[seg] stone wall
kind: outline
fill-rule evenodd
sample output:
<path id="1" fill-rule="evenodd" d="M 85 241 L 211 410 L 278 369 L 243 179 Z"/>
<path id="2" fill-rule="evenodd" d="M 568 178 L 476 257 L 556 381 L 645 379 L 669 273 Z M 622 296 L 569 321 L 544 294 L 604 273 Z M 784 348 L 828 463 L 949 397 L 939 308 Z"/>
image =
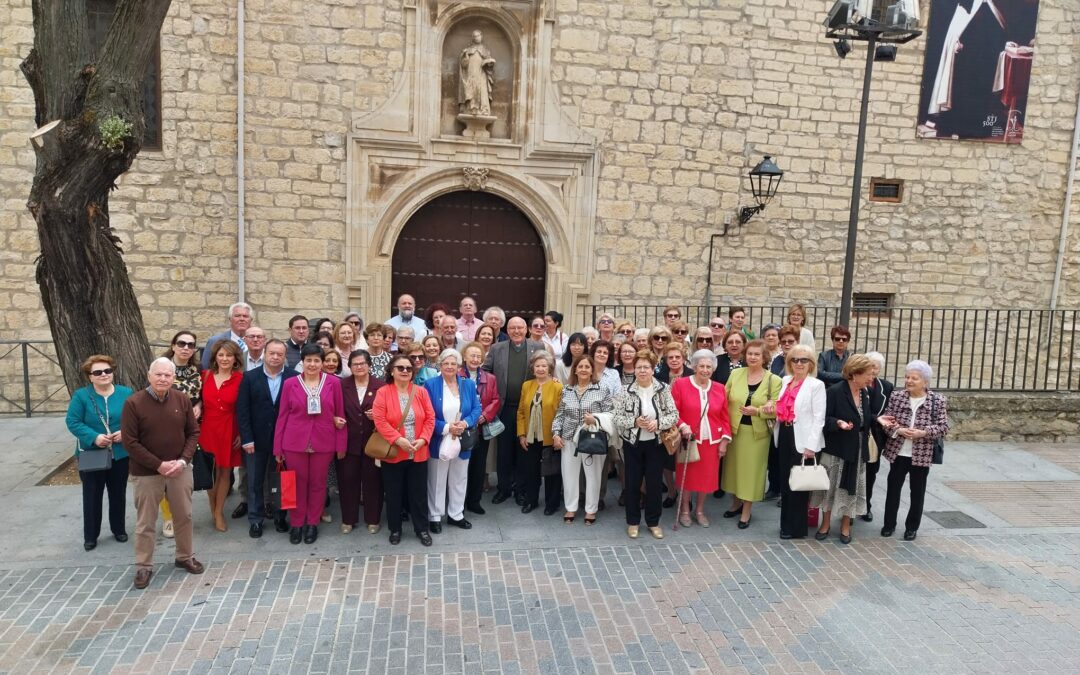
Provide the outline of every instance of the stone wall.
<path id="1" fill-rule="evenodd" d="M 778 200 L 734 237 L 717 239 L 713 300 L 838 302 L 862 60 L 859 46 L 844 62 L 837 59 L 819 24 L 828 2 L 702 0 L 543 0 L 554 7 L 552 75 L 566 111 L 599 141 L 600 157 L 592 302 L 699 303 L 704 295 L 709 240 L 750 196 L 744 173 L 767 152 L 787 171 Z M 864 204 L 855 290 L 895 292 L 900 305 L 1046 306 L 1054 267 L 1072 122 L 1080 73 L 1080 9 L 1073 0 L 1042 0 L 1026 133 L 1022 147 L 914 139 L 922 43 L 901 47 L 896 63 L 878 64 L 868 133 L 866 174 L 907 180 L 904 204 Z M 350 300 L 344 281 L 347 141 L 351 116 L 380 106 L 392 92 L 404 51 L 403 6 L 415 0 L 247 0 L 246 53 L 247 298 L 260 313 L 257 321 L 279 335 L 295 311 L 341 316 Z M 110 204 L 152 340 L 167 339 L 178 326 L 195 326 L 203 336 L 224 324 L 224 307 L 237 296 L 236 231 L 236 11 L 234 3 L 175 0 L 162 32 L 163 149 L 143 152 Z M 0 337 L 49 337 L 33 274 L 37 235 L 24 206 L 34 161 L 26 136 L 33 130 L 32 97 L 17 67 L 32 43 L 30 0 L 8 0 L 0 12 Z M 1080 199 L 1074 208 L 1061 304 L 1080 303 Z"/>
<path id="2" fill-rule="evenodd" d="M 1080 394 L 1055 392 L 1014 394 L 985 392 L 971 393 L 942 391 L 948 398 L 949 419 L 951 427 L 948 439 L 970 441 L 1008 441 L 1075 442 L 1080 436 Z"/>

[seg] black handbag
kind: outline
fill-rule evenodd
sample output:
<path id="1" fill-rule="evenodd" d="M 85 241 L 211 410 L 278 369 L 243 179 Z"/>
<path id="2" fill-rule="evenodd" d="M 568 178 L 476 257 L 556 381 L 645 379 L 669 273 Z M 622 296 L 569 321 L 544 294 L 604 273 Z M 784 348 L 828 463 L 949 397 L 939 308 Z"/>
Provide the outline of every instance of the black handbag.
<path id="1" fill-rule="evenodd" d="M 475 448 L 479 440 L 480 435 L 478 425 L 467 428 L 459 437 L 460 445 L 460 452 L 469 452 Z"/>
<path id="2" fill-rule="evenodd" d="M 196 449 L 191 461 L 193 472 L 193 491 L 204 491 L 213 488 L 215 476 L 215 462 L 213 454 L 205 451 L 202 447 L 197 445 Z"/>
<path id="3" fill-rule="evenodd" d="M 932 464 L 943 464 L 944 444 L 944 437 L 939 437 L 934 439 L 932 460 Z M 935 409 L 932 402 L 931 413 L 931 422 L 933 422 Z"/>
<path id="4" fill-rule="evenodd" d="M 606 455 L 608 452 L 608 434 L 602 430 L 598 430 L 592 431 L 582 428 L 579 433 L 578 440 L 575 450 L 575 454 L 594 455 Z"/>
<path id="5" fill-rule="evenodd" d="M 106 471 L 112 468 L 113 461 L 113 454 L 112 447 L 102 448 L 93 447 L 86 449 L 81 448 L 80 443 L 76 439 L 76 452 L 78 471 L 83 472 L 91 472 Z M 90 401 L 98 418 L 107 434 L 111 433 L 108 421 L 102 414 L 91 394 Z M 87 389 L 92 388 L 87 384 Z"/>

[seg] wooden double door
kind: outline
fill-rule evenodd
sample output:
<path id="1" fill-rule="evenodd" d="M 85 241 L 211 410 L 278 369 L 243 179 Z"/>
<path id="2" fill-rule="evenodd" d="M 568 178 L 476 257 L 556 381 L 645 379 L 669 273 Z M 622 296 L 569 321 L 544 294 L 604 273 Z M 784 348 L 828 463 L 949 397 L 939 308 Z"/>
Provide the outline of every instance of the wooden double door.
<path id="1" fill-rule="evenodd" d="M 493 305 L 501 307 L 507 315 L 520 314 L 526 317 L 544 312 L 546 257 L 541 239 L 528 218 L 513 204 L 497 196 L 483 192 L 462 191 L 442 195 L 421 207 L 405 226 L 395 246 L 392 258 L 392 299 L 408 292 L 416 298 L 418 314 L 433 302 L 444 302 L 456 312 L 460 299 L 467 295 L 475 298 L 479 312 Z"/>

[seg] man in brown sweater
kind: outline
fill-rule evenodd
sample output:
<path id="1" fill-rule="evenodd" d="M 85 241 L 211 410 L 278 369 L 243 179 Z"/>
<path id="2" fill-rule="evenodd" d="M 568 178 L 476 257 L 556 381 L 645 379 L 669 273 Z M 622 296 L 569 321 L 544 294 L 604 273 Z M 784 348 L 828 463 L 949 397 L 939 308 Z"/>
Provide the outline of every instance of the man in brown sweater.
<path id="1" fill-rule="evenodd" d="M 162 357 L 152 362 L 148 375 L 150 386 L 128 397 L 123 409 L 121 427 L 125 446 L 130 456 L 130 473 L 134 480 L 134 497 L 137 514 L 135 537 L 136 573 L 134 583 L 136 589 L 146 588 L 151 581 L 157 524 L 158 505 L 167 490 L 173 517 L 176 549 L 175 566 L 194 574 L 201 574 L 205 567 L 194 557 L 192 535 L 192 499 L 193 483 L 191 460 L 195 452 L 199 429 L 190 400 L 187 395 L 172 387 L 175 377 L 175 366 L 171 359 Z"/>

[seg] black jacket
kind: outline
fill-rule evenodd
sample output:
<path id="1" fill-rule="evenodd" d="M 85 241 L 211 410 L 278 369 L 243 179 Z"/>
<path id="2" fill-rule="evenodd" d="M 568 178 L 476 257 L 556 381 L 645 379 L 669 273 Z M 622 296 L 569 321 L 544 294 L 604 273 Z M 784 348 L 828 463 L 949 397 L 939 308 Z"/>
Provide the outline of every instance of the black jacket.
<path id="1" fill-rule="evenodd" d="M 717 366 L 711 378 L 712 380 L 724 385 L 726 385 L 730 375 L 731 371 L 737 368 L 744 367 L 742 360 L 733 362 L 727 353 L 717 354 Z"/>
<path id="2" fill-rule="evenodd" d="M 856 462 L 860 453 L 865 461 L 869 455 L 868 435 L 876 415 L 872 414 L 869 398 L 866 390 L 860 390 L 861 403 L 863 414 L 861 426 L 859 413 L 848 382 L 843 381 L 828 387 L 826 394 L 826 417 L 824 426 L 825 452 L 849 462 Z M 843 431 L 838 425 L 839 421 L 852 422 L 855 426 L 851 430 Z"/>
<path id="3" fill-rule="evenodd" d="M 894 385 L 890 381 L 876 377 L 871 386 L 866 390 L 869 396 L 869 408 L 874 418 L 881 416 L 884 412 L 890 396 L 894 389 Z M 871 425 L 871 431 L 880 452 L 884 450 L 888 437 L 887 433 L 881 425 L 875 423 Z"/>

